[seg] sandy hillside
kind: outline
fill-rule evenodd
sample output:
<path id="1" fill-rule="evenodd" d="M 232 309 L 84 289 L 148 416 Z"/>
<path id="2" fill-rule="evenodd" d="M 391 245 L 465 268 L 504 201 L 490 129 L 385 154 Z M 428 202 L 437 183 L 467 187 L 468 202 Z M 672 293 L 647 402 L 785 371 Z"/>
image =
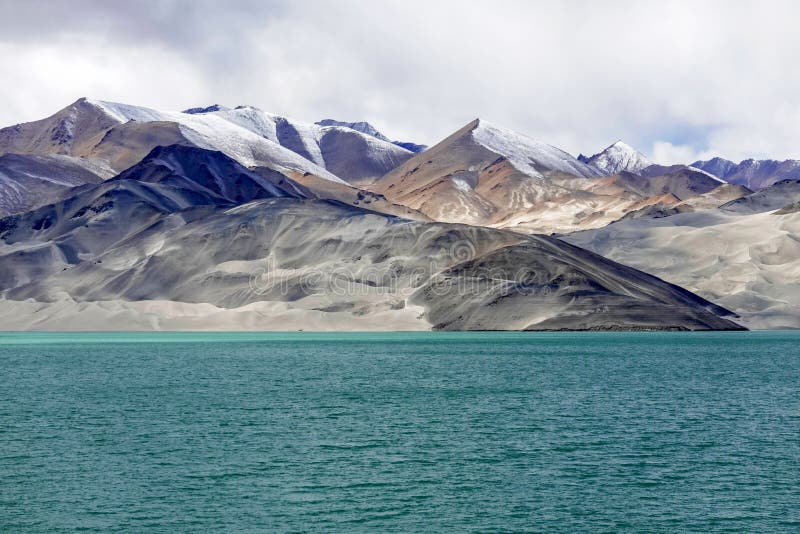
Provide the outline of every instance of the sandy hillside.
<path id="1" fill-rule="evenodd" d="M 800 212 L 792 211 L 781 215 L 771 212 L 744 215 L 718 210 L 695 212 L 658 219 L 623 221 L 601 229 L 566 235 L 565 240 L 687 288 L 742 315 L 742 323 L 751 328 L 800 328 Z"/>

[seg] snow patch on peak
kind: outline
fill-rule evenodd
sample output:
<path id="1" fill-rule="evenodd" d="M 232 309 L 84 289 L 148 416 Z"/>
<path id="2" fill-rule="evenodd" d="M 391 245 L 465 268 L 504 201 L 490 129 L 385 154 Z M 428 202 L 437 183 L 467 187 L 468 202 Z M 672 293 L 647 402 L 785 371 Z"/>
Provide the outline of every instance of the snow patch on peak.
<path id="1" fill-rule="evenodd" d="M 582 177 L 592 177 L 598 174 L 594 169 L 581 162 L 565 151 L 505 128 L 490 123 L 482 119 L 477 119 L 470 123 L 472 137 L 474 141 L 488 149 L 504 157 L 516 168 L 523 173 L 542 178 L 542 172 L 549 170 L 554 170 Z"/>
<path id="2" fill-rule="evenodd" d="M 131 120 L 139 122 L 147 122 L 165 120 L 170 120 L 164 118 L 165 113 L 149 108 L 113 102 L 88 100 L 87 101 L 121 123 L 129 122 Z"/>
<path id="3" fill-rule="evenodd" d="M 628 152 L 632 153 L 637 152 L 631 145 L 629 145 L 620 139 L 608 147 L 608 149 L 616 149 L 620 151 Z"/>
<path id="4" fill-rule="evenodd" d="M 240 106 L 231 111 L 220 113 L 221 117 L 271 141 L 287 148 L 311 161 L 321 167 L 325 167 L 325 162 L 319 146 L 319 142 L 322 134 L 320 127 L 282 116 L 265 112 L 253 106 Z"/>
<path id="5" fill-rule="evenodd" d="M 721 183 L 722 184 L 727 184 L 728 182 L 711 173 L 697 167 L 691 166 L 692 165 L 688 166 L 687 165 L 687 169 L 703 174 Z"/>

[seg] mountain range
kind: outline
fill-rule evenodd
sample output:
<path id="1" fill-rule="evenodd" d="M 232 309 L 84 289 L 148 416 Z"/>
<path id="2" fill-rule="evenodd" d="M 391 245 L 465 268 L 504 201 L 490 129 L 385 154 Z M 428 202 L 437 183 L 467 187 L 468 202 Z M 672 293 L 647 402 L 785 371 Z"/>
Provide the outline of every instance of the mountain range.
<path id="1" fill-rule="evenodd" d="M 310 124 L 249 107 L 206 106 L 172 112 L 83 98 L 44 119 L 0 129 L 0 327 L 7 329 L 510 329 L 514 330 L 647 329 L 719 329 L 800 327 L 800 295 L 791 282 L 799 275 L 800 177 L 794 179 L 791 162 L 736 164 L 717 159 L 688 165 L 659 166 L 620 140 L 593 156 L 573 156 L 563 150 L 477 118 L 433 146 L 392 140 L 368 123 L 326 119 Z"/>
<path id="2" fill-rule="evenodd" d="M 754 190 L 763 188 L 783 180 L 792 179 L 800 179 L 800 160 L 786 160 L 782 161 L 772 160 L 761 160 L 747 159 L 737 164 L 729 160 L 721 158 L 714 158 L 710 160 L 693 162 L 692 166 L 706 171 L 730 183 L 742 185 Z"/>

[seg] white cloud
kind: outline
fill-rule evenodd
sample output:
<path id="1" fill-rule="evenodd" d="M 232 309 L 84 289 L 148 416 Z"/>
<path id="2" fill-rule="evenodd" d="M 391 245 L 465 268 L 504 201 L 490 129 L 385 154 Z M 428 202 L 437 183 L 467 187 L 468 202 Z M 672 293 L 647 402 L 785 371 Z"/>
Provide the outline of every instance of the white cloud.
<path id="1" fill-rule="evenodd" d="M 32 2 L 5 2 L 4 11 L 17 14 L 0 23 L 0 71 L 7 82 L 0 84 L 0 124 L 43 117 L 82 95 L 173 109 L 218 102 L 230 105 L 246 103 L 311 121 L 326 117 L 369 120 L 395 137 L 432 144 L 478 115 L 574 152 L 596 152 L 620 137 L 665 163 L 700 153 L 739 159 L 750 156 L 800 157 L 800 69 L 795 68 L 800 36 L 794 25 L 800 14 L 800 4 L 786 1 L 562 2 L 520 2 L 509 0 L 492 3 L 342 0 L 335 2 L 137 2 L 124 9 L 116 2 Z"/>
<path id="2" fill-rule="evenodd" d="M 2 124 L 42 118 L 84 96 L 117 101 L 142 102 L 154 102 L 169 109 L 178 108 L 188 101 L 204 101 L 211 97 L 203 73 L 171 51 L 155 46 L 144 45 L 133 49 L 116 47 L 88 38 L 81 38 L 79 43 L 73 39 L 66 47 L 59 41 L 35 46 L 13 43 L 0 43 L 0 60 L 5 71 L 15 72 L 12 83 L 5 83 L 0 91 L 4 105 L 0 110 Z"/>
<path id="3" fill-rule="evenodd" d="M 664 141 L 658 141 L 653 144 L 651 152 L 653 162 L 664 165 L 669 165 L 678 162 L 689 164 L 699 160 L 709 159 L 714 155 L 707 152 L 698 152 L 692 145 L 677 145 Z"/>

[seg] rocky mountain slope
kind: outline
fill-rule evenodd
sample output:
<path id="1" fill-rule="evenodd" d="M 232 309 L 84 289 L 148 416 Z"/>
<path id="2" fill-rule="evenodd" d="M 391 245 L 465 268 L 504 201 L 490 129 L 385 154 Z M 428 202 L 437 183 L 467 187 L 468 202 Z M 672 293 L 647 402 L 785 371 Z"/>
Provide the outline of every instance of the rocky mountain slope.
<path id="1" fill-rule="evenodd" d="M 63 155 L 51 155 L 43 156 L 12 154 L 5 154 L 0 157 L 0 217 L 14 213 L 25 211 L 57 200 L 68 190 L 77 186 L 98 182 L 113 175 L 113 171 L 106 167 L 96 165 L 86 160 Z"/>

